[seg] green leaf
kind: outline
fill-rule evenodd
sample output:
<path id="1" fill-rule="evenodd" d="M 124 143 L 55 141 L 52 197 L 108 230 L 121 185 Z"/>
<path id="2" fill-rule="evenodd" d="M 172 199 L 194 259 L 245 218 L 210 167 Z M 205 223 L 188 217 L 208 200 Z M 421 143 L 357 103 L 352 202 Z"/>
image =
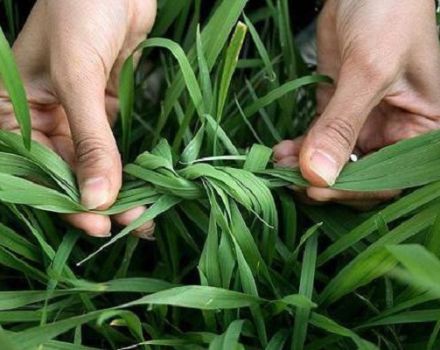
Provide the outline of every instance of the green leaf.
<path id="1" fill-rule="evenodd" d="M 247 107 L 243 111 L 244 115 L 249 118 L 255 115 L 260 109 L 269 105 L 275 101 L 279 99 L 288 93 L 296 90 L 300 88 L 311 84 L 322 83 L 329 83 L 332 81 L 325 76 L 319 75 L 313 75 L 300 78 L 286 83 L 276 88 L 270 92 L 266 95 L 260 98 Z"/>
<path id="2" fill-rule="evenodd" d="M 439 131 L 435 131 L 417 137 L 404 140 L 380 150 L 367 156 L 360 161 L 351 163 L 347 165 L 333 188 L 346 190 L 375 191 L 408 188 L 424 185 L 436 181 L 440 179 L 440 162 L 438 156 L 440 149 Z M 399 173 L 399 177 L 394 175 Z"/>
<path id="3" fill-rule="evenodd" d="M 225 104 L 230 86 L 231 81 L 237 65 L 238 60 L 244 41 L 247 31 L 247 26 L 239 21 L 233 34 L 229 45 L 226 51 L 225 61 L 219 87 L 217 109 L 217 115 L 216 119 L 218 123 L 221 121 Z"/>
<path id="4" fill-rule="evenodd" d="M 127 160 L 129 156 L 129 151 L 131 136 L 132 121 L 134 102 L 134 91 L 135 87 L 134 78 L 134 69 L 133 56 L 130 56 L 124 63 L 120 73 L 119 84 L 119 90 L 118 95 L 119 99 L 120 109 L 122 128 L 122 144 L 123 154 Z"/>
<path id="5" fill-rule="evenodd" d="M 253 24 L 246 15 L 243 14 L 243 17 L 258 51 L 258 52 L 264 63 L 267 75 L 269 80 L 271 81 L 275 80 L 276 76 L 269 54 L 260 36 L 259 35 L 257 30 Z"/>
<path id="6" fill-rule="evenodd" d="M 28 160 L 28 162 L 36 164 L 40 168 L 48 175 L 45 176 L 52 178 L 66 193 L 73 201 L 79 201 L 79 192 L 77 188 L 76 180 L 69 166 L 64 162 L 60 156 L 42 144 L 36 142 L 32 142 L 32 146 L 30 150 L 25 147 L 24 146 L 19 135 L 2 130 L 0 130 L 0 148 L 6 152 L 18 155 Z"/>
<path id="7" fill-rule="evenodd" d="M 440 260 L 432 253 L 422 246 L 414 244 L 408 244 L 404 245 L 392 245 L 385 247 L 399 263 L 403 265 L 408 272 L 410 278 L 406 278 L 406 282 L 411 284 L 418 288 L 422 288 L 440 297 L 440 276 L 436 273 L 440 267 Z"/>
<path id="8" fill-rule="evenodd" d="M 138 316 L 132 312 L 125 310 L 110 310 L 112 311 L 107 311 L 101 314 L 97 320 L 97 324 L 100 326 L 110 319 L 114 319 L 116 317 L 120 317 L 124 321 L 124 325 L 127 327 L 138 342 L 142 342 L 145 340 L 143 336 L 143 331 L 141 322 Z M 116 319 L 112 323 L 116 323 Z"/>
<path id="9" fill-rule="evenodd" d="M 199 267 L 205 275 L 207 280 L 211 286 L 219 287 L 222 286 L 221 279 L 220 267 L 219 262 L 219 240 L 217 228 L 217 223 L 215 218 L 215 214 L 211 212 L 207 238 L 206 240 L 204 249 L 200 260 Z"/>
<path id="10" fill-rule="evenodd" d="M 79 204 L 66 195 L 54 190 L 14 176 L 0 173 L 0 200 L 7 203 L 23 204 L 47 211 L 51 211 L 59 213 L 78 213 L 86 210 Z"/>
<path id="11" fill-rule="evenodd" d="M 188 59 L 185 53 L 181 47 L 176 43 L 171 40 L 163 38 L 153 38 L 145 41 L 138 46 L 138 50 L 155 47 L 159 47 L 168 49 L 174 56 L 178 62 L 187 88 L 192 100 L 193 104 L 197 111 L 200 117 L 202 116 L 206 110 L 201 90 L 194 72 Z"/>
<path id="12" fill-rule="evenodd" d="M 380 214 L 385 222 L 389 223 L 412 213 L 438 197 L 438 191 L 440 191 L 440 181 L 426 186 L 411 193 L 392 203 L 382 210 Z M 362 239 L 367 237 L 376 230 L 376 217 L 372 216 L 361 224 L 342 236 L 335 242 L 326 248 L 326 250 L 318 257 L 318 266 L 325 263 L 347 249 L 354 245 Z"/>
<path id="13" fill-rule="evenodd" d="M 272 150 L 269 148 L 262 145 L 253 145 L 248 154 L 243 168 L 251 172 L 257 172 L 265 170 L 269 162 L 272 155 Z"/>
<path id="14" fill-rule="evenodd" d="M 200 25 L 197 28 L 196 40 L 197 58 L 199 70 L 199 78 L 202 89 L 202 93 L 205 100 L 206 100 L 206 104 L 208 112 L 212 112 L 213 105 L 214 101 L 213 92 L 212 82 L 210 76 L 210 70 L 208 64 L 206 60 L 206 56 L 204 46 L 205 46 L 202 40 L 200 30 Z"/>
<path id="15" fill-rule="evenodd" d="M 248 0 L 237 0 L 231 3 L 227 2 L 221 3 L 201 33 L 201 41 L 204 45 L 206 60 L 209 69 L 213 68 L 217 60 L 219 55 L 227 40 L 230 33 L 234 27 Z M 182 93 L 185 86 L 183 72 L 179 72 L 167 92 L 164 103 L 164 110 L 162 118 L 158 127 L 158 131 L 160 132 L 167 120 L 175 104 Z M 188 53 L 189 60 L 192 65 L 196 60 L 196 44 Z"/>
<path id="16" fill-rule="evenodd" d="M 366 284 L 390 271 L 395 267 L 397 262 L 395 258 L 389 254 L 385 248 L 389 245 L 398 244 L 414 236 L 429 227 L 435 220 L 438 210 L 438 205 L 434 205 L 422 211 L 393 229 L 387 234 L 368 247 L 367 249 L 357 256 L 334 276 L 320 295 L 320 303 L 334 302 L 344 295 L 355 290 L 357 288 Z"/>
<path id="17" fill-rule="evenodd" d="M 0 329 L 0 348 L 4 349 L 13 350 L 18 350 L 18 345 L 10 339 L 10 336 L 2 329 Z"/>
<path id="18" fill-rule="evenodd" d="M 318 240 L 317 235 L 312 235 L 308 240 L 306 244 L 304 254 L 300 280 L 299 293 L 309 299 L 312 299 L 317 254 Z M 307 330 L 310 313 L 310 308 L 298 307 L 296 312 L 292 342 L 292 349 L 296 350 L 303 349 L 307 334 Z"/>
<path id="19" fill-rule="evenodd" d="M 262 299 L 251 295 L 214 287 L 190 286 L 183 286 L 174 288 L 149 295 L 130 303 L 124 305 L 125 308 L 134 305 L 143 305 L 147 304 L 154 305 L 167 305 L 204 310 L 229 309 L 233 309 L 247 307 L 261 303 Z"/>
<path id="20" fill-rule="evenodd" d="M 356 345 L 359 350 L 379 350 L 376 346 L 369 342 L 361 338 L 355 333 L 349 329 L 342 326 L 337 323 L 329 318 L 324 316 L 317 313 L 311 313 L 310 323 L 314 326 L 324 330 L 330 333 L 333 333 L 345 337 L 351 338 Z"/>
<path id="21" fill-rule="evenodd" d="M 120 232 L 103 245 L 97 250 L 89 255 L 81 261 L 77 263 L 78 266 L 89 260 L 95 256 L 106 248 L 127 235 L 134 230 L 138 228 L 149 221 L 154 219 L 155 217 L 169 209 L 179 203 L 181 200 L 172 196 L 164 195 L 150 208 L 139 217 L 127 226 Z"/>
<path id="22" fill-rule="evenodd" d="M 24 145 L 27 149 L 31 149 L 31 123 L 28 104 L 25 90 L 22 83 L 19 72 L 14 59 L 12 51 L 9 46 L 8 42 L 1 28 L 0 29 L 0 77 L 12 103 L 17 121 L 20 126 L 22 136 Z"/>
<path id="23" fill-rule="evenodd" d="M 240 334 L 242 330 L 244 321 L 242 320 L 236 320 L 230 324 L 227 329 L 225 333 L 218 337 L 214 338 L 214 340 L 210 343 L 209 350 L 221 350 L 238 349 L 239 344 L 239 340 Z"/>

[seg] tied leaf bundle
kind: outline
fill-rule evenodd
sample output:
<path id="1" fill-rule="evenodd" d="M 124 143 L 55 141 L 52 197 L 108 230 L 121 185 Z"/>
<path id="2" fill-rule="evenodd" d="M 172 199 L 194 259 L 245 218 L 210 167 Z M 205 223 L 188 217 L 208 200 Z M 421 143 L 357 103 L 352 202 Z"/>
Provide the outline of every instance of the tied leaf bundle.
<path id="1" fill-rule="evenodd" d="M 193 200 L 203 201 L 216 195 L 225 200 L 234 202 L 261 219 L 262 223 L 275 230 L 275 204 L 270 190 L 285 186 L 307 187 L 307 183 L 298 169 L 274 168 L 270 165 L 271 149 L 257 144 L 251 148 L 248 154 L 237 158 L 242 168 L 225 165 L 215 165 L 209 164 L 217 158 L 194 160 L 190 165 L 183 165 L 173 158 L 171 149 L 166 140 L 162 140 L 151 152 L 145 152 L 136 158 L 134 163 L 126 165 L 124 170 L 127 180 L 115 204 L 109 210 L 98 212 L 103 215 L 117 214 L 141 205 L 153 205 L 151 209 L 140 218 L 117 235 L 101 249 L 114 242 L 170 208 L 184 201 Z M 79 194 L 74 175 L 64 161 L 50 149 L 34 142 L 30 150 L 26 149 L 21 142 L 21 136 L 0 130 L 0 200 L 7 203 L 27 205 L 35 208 L 58 213 L 78 213 L 87 211 L 79 202 Z M 433 132 L 416 138 L 403 141 L 379 151 L 345 167 L 333 188 L 341 190 L 364 191 L 375 191 L 412 188 L 440 180 L 440 132 Z M 179 170 L 175 165 L 182 165 Z"/>
<path id="2" fill-rule="evenodd" d="M 207 198 L 207 190 L 202 186 L 211 183 L 222 188 L 226 194 L 249 210 L 260 213 L 257 202 L 252 203 L 251 195 L 261 201 L 268 196 L 267 190 L 285 186 L 307 187 L 308 183 L 302 176 L 299 169 L 283 168 L 274 168 L 270 160 L 272 150 L 260 145 L 254 145 L 246 155 L 233 157 L 213 157 L 193 160 L 190 165 L 172 158 L 172 150 L 166 140 L 162 140 L 151 152 L 144 152 L 131 164 L 126 165 L 124 169 L 127 180 L 116 203 L 109 210 L 98 212 L 104 215 L 117 214 L 140 205 L 152 204 L 164 195 L 174 196 L 182 200 L 194 200 Z M 49 211 L 60 213 L 77 213 L 87 211 L 79 203 L 79 193 L 74 175 L 68 165 L 53 151 L 35 142 L 30 151 L 23 146 L 19 135 L 5 131 L 0 131 L 0 174 L 1 178 L 0 199 L 5 202 L 16 204 L 22 204 Z M 345 167 L 332 188 L 350 191 L 376 191 L 413 188 L 440 180 L 440 132 L 433 132 L 386 147 L 381 150 Z M 222 160 L 225 165 L 212 165 L 211 162 Z M 243 166 L 226 165 L 234 161 Z M 258 193 L 258 189 L 262 190 L 266 194 Z"/>

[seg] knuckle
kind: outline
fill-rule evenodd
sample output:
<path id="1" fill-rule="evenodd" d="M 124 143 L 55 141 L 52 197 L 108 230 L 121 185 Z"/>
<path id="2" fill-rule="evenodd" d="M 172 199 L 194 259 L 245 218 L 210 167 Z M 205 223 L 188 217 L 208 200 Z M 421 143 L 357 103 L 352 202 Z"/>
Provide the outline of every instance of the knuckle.
<path id="1" fill-rule="evenodd" d="M 73 65 L 69 68 L 62 64 L 53 64 L 51 68 L 51 79 L 54 86 L 56 90 L 61 94 L 66 91 L 75 91 L 79 86 L 83 85 L 86 77 L 84 73 L 80 68 Z"/>
<path id="2" fill-rule="evenodd" d="M 108 168 L 112 167 L 111 160 L 115 151 L 112 147 L 110 147 L 103 141 L 98 138 L 94 137 L 85 137 L 77 141 L 75 146 L 76 154 L 76 159 L 77 163 L 90 167 L 99 167 Z"/>
<path id="3" fill-rule="evenodd" d="M 11 131 L 16 130 L 19 126 L 17 120 L 14 115 L 13 106 L 10 99 L 6 93 L 0 90 L 0 129 Z"/>
<path id="4" fill-rule="evenodd" d="M 335 144 L 344 149 L 351 149 L 354 145 L 357 137 L 357 133 L 355 127 L 348 120 L 337 118 L 330 121 L 324 125 L 324 133 L 329 141 L 333 144 Z"/>
<path id="5" fill-rule="evenodd" d="M 320 115 L 324 112 L 325 108 L 328 104 L 334 94 L 335 90 L 334 86 L 332 86 L 318 85 L 316 92 L 316 115 Z"/>
<path id="6" fill-rule="evenodd" d="M 12 114 L 13 113 L 13 109 L 12 104 L 9 98 L 6 94 L 3 94 L 0 90 L 0 121 L 2 120 L 1 116 L 6 115 Z"/>
<path id="7" fill-rule="evenodd" d="M 142 41 L 145 36 L 145 34 L 150 32 L 154 24 L 156 16 L 157 10 L 157 1 L 144 1 L 138 2 L 128 1 L 129 11 L 131 18 L 131 23 L 135 28 Z"/>
<path id="8" fill-rule="evenodd" d="M 377 50 L 359 50 L 351 53 L 346 62 L 350 73 L 355 72 L 359 75 L 359 78 L 371 85 L 378 86 L 382 86 L 390 84 L 396 74 L 395 69 L 399 65 L 390 63 L 386 56 L 382 54 L 377 55 Z"/>
<path id="9" fill-rule="evenodd" d="M 106 77 L 107 72 L 105 62 L 102 56 L 98 52 L 89 50 L 82 48 L 80 57 L 75 53 L 70 55 L 70 58 L 64 56 L 52 58 L 53 63 L 50 68 L 50 76 L 53 84 L 56 90 L 62 93 L 78 90 L 78 87 L 94 84 L 99 81 L 98 77 Z"/>

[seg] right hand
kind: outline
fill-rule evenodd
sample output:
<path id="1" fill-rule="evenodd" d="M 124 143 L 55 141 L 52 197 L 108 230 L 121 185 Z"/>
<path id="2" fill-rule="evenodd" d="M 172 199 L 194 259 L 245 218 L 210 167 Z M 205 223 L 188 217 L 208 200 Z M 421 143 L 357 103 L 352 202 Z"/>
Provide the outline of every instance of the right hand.
<path id="1" fill-rule="evenodd" d="M 327 0 L 318 21 L 317 39 L 318 53 L 318 72 L 330 76 L 335 84 L 319 86 L 317 93 L 317 118 L 305 136 L 295 140 L 285 140 L 274 148 L 275 156 L 281 164 L 292 166 L 299 164 L 302 173 L 311 185 L 306 191 L 308 197 L 319 202 L 334 201 L 357 206 L 369 206 L 393 197 L 399 192 L 391 191 L 367 193 L 362 192 L 336 191 L 326 187 L 332 186 L 354 149 L 365 155 L 401 140 L 419 135 L 440 128 L 440 80 L 435 77 L 440 77 L 440 48 L 433 0 Z"/>
<path id="2" fill-rule="evenodd" d="M 16 59 L 26 90 L 30 107 L 34 140 L 38 141 L 55 150 L 71 165 L 77 175 L 82 204 L 89 209 L 105 210 L 115 202 L 121 186 L 122 176 L 121 158 L 111 128 L 118 112 L 118 102 L 117 98 L 119 75 L 123 63 L 152 28 L 156 12 L 156 0 L 38 0 L 13 48 Z M 65 216 L 69 222 L 92 236 L 104 237 L 109 235 L 112 221 L 106 216 L 88 213 Z M 19 133 L 19 127 L 15 119 L 12 106 L 5 91 L 0 90 L 0 128 Z M 114 217 L 119 224 L 127 225 L 147 209 L 137 208 Z M 152 221 L 137 230 L 139 235 L 147 239 L 155 226 Z"/>

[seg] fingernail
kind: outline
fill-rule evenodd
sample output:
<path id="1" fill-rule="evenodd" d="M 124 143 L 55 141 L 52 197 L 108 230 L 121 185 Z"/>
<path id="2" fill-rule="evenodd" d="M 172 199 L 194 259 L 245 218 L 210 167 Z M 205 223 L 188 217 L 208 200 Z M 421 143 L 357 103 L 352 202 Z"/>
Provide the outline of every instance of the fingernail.
<path id="1" fill-rule="evenodd" d="M 81 202 L 87 209 L 91 210 L 96 209 L 102 206 L 108 202 L 109 198 L 110 185 L 108 180 L 104 177 L 97 177 L 86 180 L 81 187 Z"/>
<path id="2" fill-rule="evenodd" d="M 333 157 L 320 151 L 317 151 L 312 154 L 310 161 L 310 168 L 330 186 L 334 185 L 339 174 L 340 170 L 336 161 Z"/>
<path id="3" fill-rule="evenodd" d="M 102 234 L 101 233 L 97 234 L 98 233 L 89 234 L 90 237 L 101 239 L 106 238 L 108 238 L 112 236 L 112 233 L 110 232 Z"/>
<path id="4" fill-rule="evenodd" d="M 154 241 L 155 239 L 154 235 L 155 225 L 154 221 L 150 221 L 142 226 L 135 232 L 136 236 L 142 239 L 147 240 Z"/>
<path id="5" fill-rule="evenodd" d="M 141 239 L 151 241 L 155 241 L 156 239 L 153 234 L 153 232 L 149 231 L 151 232 L 146 232 L 138 234 L 137 236 Z"/>

